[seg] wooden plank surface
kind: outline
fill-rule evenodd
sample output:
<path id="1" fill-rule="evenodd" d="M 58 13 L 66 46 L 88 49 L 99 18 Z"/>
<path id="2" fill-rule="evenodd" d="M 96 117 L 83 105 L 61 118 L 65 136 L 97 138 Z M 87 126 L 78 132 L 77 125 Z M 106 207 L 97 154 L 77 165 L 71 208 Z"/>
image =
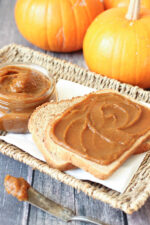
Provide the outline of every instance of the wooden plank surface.
<path id="1" fill-rule="evenodd" d="M 21 203 L 12 197 L 6 194 L 3 186 L 3 182 L 5 175 L 9 173 L 15 176 L 22 176 L 26 179 L 38 190 L 50 198 L 63 205 L 70 208 L 75 211 L 79 215 L 85 215 L 100 219 L 112 225 L 150 225 L 150 199 L 142 209 L 130 216 L 126 216 L 123 212 L 113 209 L 106 204 L 99 201 L 94 200 L 90 198 L 83 193 L 79 193 L 74 189 L 49 177 L 49 176 L 39 172 L 40 171 L 34 171 L 29 167 L 25 165 L 7 157 L 0 154 L 0 225 L 57 225 L 65 225 L 65 223 L 45 213 L 40 210 L 25 203 Z M 14 43 L 14 42 L 26 46 L 30 47 L 37 50 L 42 51 L 29 43 L 20 35 L 16 27 L 14 19 L 14 12 L 15 0 L 0 0 L 0 48 L 7 44 Z M 50 52 L 52 53 L 47 53 L 63 59 L 68 60 L 81 66 L 85 67 L 85 61 L 84 63 L 82 52 L 79 52 L 67 54 L 58 54 Z M 72 225 L 85 225 L 85 223 L 77 222 L 73 222 Z"/>
<path id="2" fill-rule="evenodd" d="M 113 225 L 127 225 L 124 221 L 124 217 L 122 212 L 118 210 L 113 209 L 106 204 L 103 203 L 99 201 L 94 200 L 90 198 L 83 193 L 78 193 L 77 191 L 70 187 L 51 178 L 48 175 L 39 173 L 38 171 L 35 171 L 33 182 L 33 186 L 38 189 L 41 193 L 43 193 L 48 197 L 57 202 L 67 207 L 68 207 L 74 211 L 79 215 L 91 216 L 91 217 L 99 219 Z M 49 223 L 52 225 L 58 224 L 59 225 L 63 225 L 67 224 L 53 217 L 38 210 L 33 207 L 31 207 L 30 215 L 31 214 L 33 215 L 29 217 L 29 225 L 35 224 L 40 225 L 40 224 L 49 225 Z M 84 223 L 76 222 L 76 224 L 74 221 L 73 225 L 82 225 L 86 223 Z"/>

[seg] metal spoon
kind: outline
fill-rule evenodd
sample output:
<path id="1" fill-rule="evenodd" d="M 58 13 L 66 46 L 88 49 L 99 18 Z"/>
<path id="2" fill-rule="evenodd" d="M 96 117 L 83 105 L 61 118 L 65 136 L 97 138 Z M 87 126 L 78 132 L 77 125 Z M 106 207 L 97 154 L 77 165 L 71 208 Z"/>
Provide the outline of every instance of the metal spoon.
<path id="1" fill-rule="evenodd" d="M 72 211 L 69 209 L 62 206 L 47 198 L 36 190 L 31 187 L 28 190 L 28 198 L 27 202 L 28 202 L 33 205 L 43 210 L 56 217 L 57 217 L 66 222 L 75 221 L 81 221 L 89 223 L 92 223 L 96 225 L 109 225 L 107 224 L 102 222 L 94 219 L 82 216 L 76 216 L 73 211 Z"/>

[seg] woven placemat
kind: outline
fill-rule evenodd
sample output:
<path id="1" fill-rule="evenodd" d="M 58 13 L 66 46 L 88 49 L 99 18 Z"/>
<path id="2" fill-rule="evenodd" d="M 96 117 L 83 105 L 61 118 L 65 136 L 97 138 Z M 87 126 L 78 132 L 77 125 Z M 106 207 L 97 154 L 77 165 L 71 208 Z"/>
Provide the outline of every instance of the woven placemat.
<path id="1" fill-rule="evenodd" d="M 122 194 L 105 187 L 102 185 L 89 182 L 81 181 L 55 169 L 50 168 L 47 164 L 37 159 L 26 153 L 20 149 L 3 141 L 0 141 L 0 152 L 4 154 L 28 165 L 40 171 L 49 175 L 54 178 L 83 192 L 95 199 L 100 200 L 109 204 L 113 207 L 120 209 L 127 213 L 132 213 L 137 210 L 143 205 L 150 195 L 150 153 L 147 154 L 142 164 L 135 175 L 130 184 L 124 193 Z M 16 62 L 31 63 L 41 65 L 45 67 L 54 77 L 57 82 L 61 78 L 82 84 L 86 86 L 98 89 L 102 89 L 107 88 L 119 91 L 121 93 L 131 96 L 135 99 L 150 103 L 150 92 L 144 90 L 133 86 L 121 83 L 115 80 L 104 77 L 89 71 L 81 68 L 68 62 L 46 55 L 18 45 L 13 44 L 5 47 L 0 50 L 0 63 L 9 63 Z"/>

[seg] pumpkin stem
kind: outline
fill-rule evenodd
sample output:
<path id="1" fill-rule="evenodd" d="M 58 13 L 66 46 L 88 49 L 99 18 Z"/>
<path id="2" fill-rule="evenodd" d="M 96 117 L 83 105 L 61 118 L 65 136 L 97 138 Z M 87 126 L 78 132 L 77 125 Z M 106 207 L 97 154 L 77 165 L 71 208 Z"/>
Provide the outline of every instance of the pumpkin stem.
<path id="1" fill-rule="evenodd" d="M 130 1 L 127 14 L 126 15 L 126 19 L 131 20 L 137 20 L 139 17 L 140 10 L 140 6 L 141 0 L 130 0 Z"/>

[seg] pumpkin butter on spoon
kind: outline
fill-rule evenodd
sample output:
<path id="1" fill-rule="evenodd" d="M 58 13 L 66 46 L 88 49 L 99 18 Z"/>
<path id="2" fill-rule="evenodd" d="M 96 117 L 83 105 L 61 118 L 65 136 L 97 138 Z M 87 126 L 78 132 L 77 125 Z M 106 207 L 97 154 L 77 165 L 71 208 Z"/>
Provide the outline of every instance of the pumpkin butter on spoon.
<path id="1" fill-rule="evenodd" d="M 7 65 L 0 68 L 0 130 L 8 131 L 12 132 L 21 133 L 26 133 L 28 130 L 27 126 L 28 120 L 31 114 L 35 108 L 45 102 L 49 101 L 54 91 L 54 82 L 47 76 L 41 72 L 37 69 L 23 65 L 17 64 L 15 65 Z"/>
<path id="2" fill-rule="evenodd" d="M 30 188 L 30 184 L 23 178 L 22 177 L 18 178 L 8 175 L 5 178 L 4 183 L 5 189 L 7 192 L 7 193 L 12 195 L 18 199 L 20 201 L 27 201 L 28 197 L 28 189 Z"/>

